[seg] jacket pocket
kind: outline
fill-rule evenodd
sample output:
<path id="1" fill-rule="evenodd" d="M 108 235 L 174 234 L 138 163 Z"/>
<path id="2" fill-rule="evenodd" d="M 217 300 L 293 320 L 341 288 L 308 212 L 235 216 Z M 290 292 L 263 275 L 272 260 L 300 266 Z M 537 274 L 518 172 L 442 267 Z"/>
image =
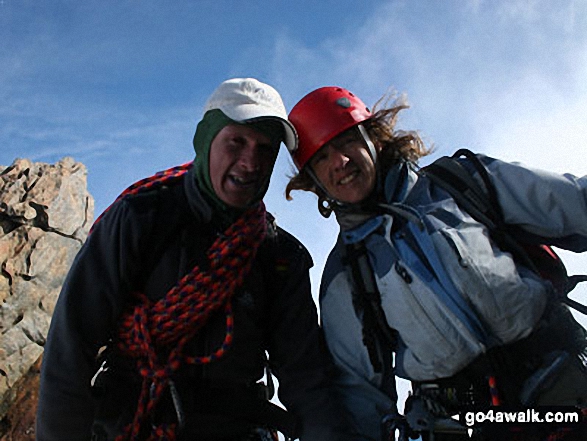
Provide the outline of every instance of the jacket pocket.
<path id="1" fill-rule="evenodd" d="M 438 378 L 454 374 L 484 350 L 482 346 L 471 334 L 464 324 L 454 315 L 437 295 L 415 273 L 399 262 L 402 271 L 390 271 L 387 276 L 378 282 L 382 298 L 382 305 L 389 324 L 398 331 L 405 346 L 400 357 L 403 361 L 402 370 L 409 379 L 416 380 Z M 406 282 L 407 277 L 411 282 Z"/>
<path id="2" fill-rule="evenodd" d="M 486 229 L 481 225 L 470 224 L 458 229 L 444 228 L 440 230 L 437 241 L 443 263 L 455 285 L 481 319 L 497 342 L 503 344 L 512 342 L 528 335 L 541 315 L 545 304 L 547 286 L 533 274 L 520 273 L 510 253 L 502 251 L 489 240 Z"/>
<path id="3" fill-rule="evenodd" d="M 489 289 L 492 284 L 492 263 L 495 259 L 494 252 L 490 243 L 480 230 L 465 232 L 450 228 L 444 228 L 438 231 L 443 239 L 439 245 L 441 259 L 454 284 L 472 308 L 484 319 L 486 313 L 496 313 L 499 307 Z"/>

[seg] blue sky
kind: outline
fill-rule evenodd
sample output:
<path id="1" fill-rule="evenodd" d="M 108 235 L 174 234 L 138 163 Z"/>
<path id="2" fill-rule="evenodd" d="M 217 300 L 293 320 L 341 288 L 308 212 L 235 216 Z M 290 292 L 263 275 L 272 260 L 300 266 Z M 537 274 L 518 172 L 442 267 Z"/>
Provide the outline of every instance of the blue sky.
<path id="1" fill-rule="evenodd" d="M 89 190 L 95 198 L 97 215 L 129 184 L 155 172 L 193 159 L 191 140 L 206 98 L 221 81 L 236 76 L 253 76 L 278 88 L 288 110 L 306 93 L 323 85 L 340 85 L 351 89 L 370 106 L 389 91 L 405 94 L 412 107 L 401 116 L 400 128 L 418 130 L 425 140 L 437 148 L 431 159 L 463 147 L 554 171 L 586 175 L 587 129 L 587 2 L 576 0 L 360 0 L 233 1 L 209 0 L 164 2 L 155 0 L 1 0 L 0 9 L 0 165 L 10 165 L 17 156 L 52 163 L 67 155 L 87 165 Z M 289 203 L 282 196 L 292 164 L 282 151 L 266 201 L 278 222 L 308 245 L 316 264 L 312 274 L 316 290 L 325 255 L 336 238 L 337 225 L 318 216 L 314 196 L 297 192 Z M 564 254 L 571 272 L 587 271 L 586 257 Z M 587 301 L 587 289 L 581 289 L 575 297 Z"/>

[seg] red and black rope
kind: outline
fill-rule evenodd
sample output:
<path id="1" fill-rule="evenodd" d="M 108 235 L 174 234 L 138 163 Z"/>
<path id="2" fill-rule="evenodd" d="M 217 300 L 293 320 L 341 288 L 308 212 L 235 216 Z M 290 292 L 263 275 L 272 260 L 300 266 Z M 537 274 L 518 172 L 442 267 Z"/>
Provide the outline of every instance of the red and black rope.
<path id="1" fill-rule="evenodd" d="M 138 371 L 143 380 L 141 392 L 133 421 L 116 440 L 137 440 L 144 435 L 143 429 L 170 383 L 171 377 L 183 364 L 206 364 L 221 358 L 232 344 L 234 321 L 231 304 L 232 295 L 241 284 L 251 267 L 258 248 L 266 234 L 266 208 L 262 202 L 248 210 L 222 234 L 215 241 L 207 252 L 208 269 L 204 270 L 196 266 L 159 300 L 154 303 L 143 294 L 136 294 L 135 301 L 122 316 L 118 333 L 118 348 L 124 354 L 136 360 Z M 223 308 L 226 313 L 226 333 L 223 343 L 214 353 L 202 356 L 184 354 L 184 347 L 206 323 L 211 314 Z M 178 179 L 188 171 L 192 164 L 188 163 L 162 172 L 133 184 L 118 197 L 117 201 L 125 197 L 163 185 Z M 155 425 L 151 424 L 147 440 L 175 440 L 176 423 Z"/>
<path id="2" fill-rule="evenodd" d="M 161 171 L 152 176 L 143 179 L 136 182 L 123 191 L 116 199 L 113 204 L 130 195 L 136 194 L 161 186 L 168 184 L 179 179 L 193 166 L 193 162 L 189 162 L 184 164 Z M 90 234 L 97 224 L 108 211 L 112 205 L 111 205 L 96 219 L 90 230 Z"/>

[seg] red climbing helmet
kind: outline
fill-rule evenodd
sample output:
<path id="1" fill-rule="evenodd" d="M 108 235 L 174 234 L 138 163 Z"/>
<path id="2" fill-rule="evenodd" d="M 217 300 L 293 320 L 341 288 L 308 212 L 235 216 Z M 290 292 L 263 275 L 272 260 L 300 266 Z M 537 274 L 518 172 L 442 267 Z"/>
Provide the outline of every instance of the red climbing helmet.
<path id="1" fill-rule="evenodd" d="M 372 116 L 371 112 L 359 98 L 349 91 L 340 87 L 322 87 L 311 92 L 304 97 L 294 106 L 289 115 L 289 119 L 296 129 L 299 139 L 298 148 L 290 152 L 297 167 L 301 169 L 314 154 L 324 145 L 339 134 L 352 127 L 368 119 Z"/>

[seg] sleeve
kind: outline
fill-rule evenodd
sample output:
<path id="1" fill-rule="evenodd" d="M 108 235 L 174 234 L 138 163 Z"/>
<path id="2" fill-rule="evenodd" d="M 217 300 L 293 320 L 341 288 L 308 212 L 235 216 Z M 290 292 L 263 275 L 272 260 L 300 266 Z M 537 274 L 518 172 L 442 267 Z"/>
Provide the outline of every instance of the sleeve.
<path id="1" fill-rule="evenodd" d="M 316 307 L 311 295 L 309 269 L 312 265 L 311 259 L 306 249 L 300 243 L 295 243 L 296 251 L 289 253 L 287 274 L 281 282 L 273 302 L 270 324 L 269 360 L 279 382 L 278 396 L 284 406 L 301 420 L 301 441 L 320 441 L 324 440 L 345 441 L 353 439 L 348 431 L 338 406 L 334 399 L 333 390 L 331 382 L 332 366 L 318 322 Z"/>
<path id="2" fill-rule="evenodd" d="M 347 278 L 339 264 L 334 270 L 330 256 L 322 280 L 320 302 L 320 307 L 322 322 L 328 347 L 332 355 L 337 371 L 335 382 L 337 397 L 342 404 L 346 419 L 351 426 L 355 440 L 376 441 L 381 440 L 381 426 L 383 418 L 386 414 L 397 410 L 397 397 L 389 397 L 377 387 L 382 382 L 381 375 L 374 372 L 368 353 L 362 341 L 362 326 L 354 311 L 350 286 Z"/>
<path id="3" fill-rule="evenodd" d="M 552 239 L 552 245 L 578 252 L 587 251 L 587 176 L 579 177 L 569 174 L 559 174 L 523 166 L 517 163 L 505 162 L 480 155 L 480 158 L 486 165 L 497 192 L 498 199 L 503 211 L 505 223 L 516 225 L 532 234 Z"/>
<path id="4" fill-rule="evenodd" d="M 113 206 L 96 226 L 76 257 L 63 286 L 55 308 L 44 351 L 37 416 L 36 437 L 37 441 L 89 440 L 95 405 L 90 390 L 90 381 L 95 372 L 95 359 L 99 348 L 106 344 L 115 329 L 117 319 L 130 292 L 129 278 L 125 276 L 134 273 L 129 266 L 135 259 L 136 240 L 130 232 L 127 205 L 121 202 Z"/>

